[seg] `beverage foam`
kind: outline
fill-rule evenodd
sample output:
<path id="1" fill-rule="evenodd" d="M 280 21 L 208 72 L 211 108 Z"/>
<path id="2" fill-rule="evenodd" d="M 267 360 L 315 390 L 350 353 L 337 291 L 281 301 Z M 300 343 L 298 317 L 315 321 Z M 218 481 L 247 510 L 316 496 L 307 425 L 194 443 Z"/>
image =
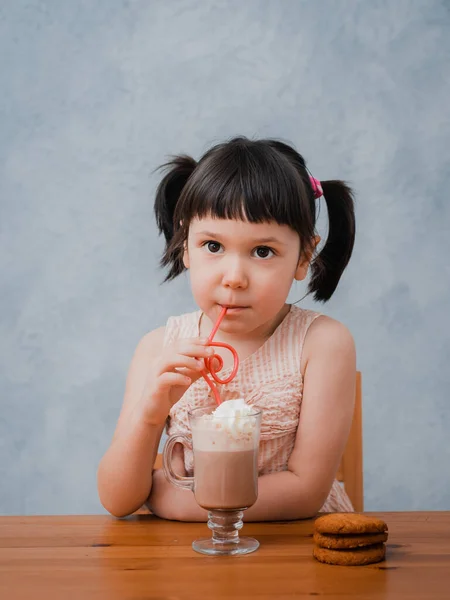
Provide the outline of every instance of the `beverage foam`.
<path id="1" fill-rule="evenodd" d="M 252 407 L 247 405 L 243 399 L 224 401 L 212 413 L 201 416 L 193 426 L 193 436 L 195 449 L 206 451 L 235 451 L 252 450 L 258 446 L 259 440 L 257 421 L 257 417 L 251 415 L 256 411 Z"/>

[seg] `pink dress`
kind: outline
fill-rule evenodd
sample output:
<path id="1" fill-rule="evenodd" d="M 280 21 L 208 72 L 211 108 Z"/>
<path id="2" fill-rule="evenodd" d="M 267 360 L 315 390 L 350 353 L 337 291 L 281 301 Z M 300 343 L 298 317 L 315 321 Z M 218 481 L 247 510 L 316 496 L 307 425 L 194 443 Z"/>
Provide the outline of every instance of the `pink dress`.
<path id="1" fill-rule="evenodd" d="M 262 475 L 287 470 L 288 461 L 294 446 L 302 401 L 303 379 L 300 370 L 302 350 L 306 334 L 310 325 L 320 314 L 292 305 L 290 311 L 269 339 L 251 355 L 241 362 L 237 375 L 229 384 L 218 386 L 223 401 L 236 398 L 244 398 L 246 403 L 262 409 L 261 438 L 259 452 L 259 474 Z M 205 406 L 214 402 L 210 389 L 204 379 L 200 378 L 187 391 L 180 400 L 171 410 L 167 425 L 167 434 L 182 434 L 191 437 L 188 419 L 188 411 L 195 407 Z M 165 332 L 164 345 L 168 345 L 180 338 L 198 337 L 201 311 L 168 318 Z M 352 512 L 353 508 L 350 500 L 339 482 L 335 480 L 321 511 L 326 512 Z M 185 448 L 185 467 L 189 476 L 193 474 L 193 455 L 191 449 Z M 226 378 L 231 368 L 220 371 L 220 378 Z"/>

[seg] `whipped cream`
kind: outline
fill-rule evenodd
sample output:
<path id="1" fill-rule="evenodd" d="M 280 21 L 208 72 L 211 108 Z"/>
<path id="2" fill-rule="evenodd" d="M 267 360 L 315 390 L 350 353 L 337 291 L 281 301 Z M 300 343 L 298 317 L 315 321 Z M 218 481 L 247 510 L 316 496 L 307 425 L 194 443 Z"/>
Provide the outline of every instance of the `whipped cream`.
<path id="1" fill-rule="evenodd" d="M 211 415 L 214 420 L 221 420 L 225 417 L 237 421 L 242 417 L 250 415 L 254 410 L 251 406 L 247 405 L 243 398 L 238 398 L 240 399 L 230 400 L 223 402 L 215 409 Z"/>
<path id="2" fill-rule="evenodd" d="M 247 405 L 243 399 L 224 401 L 214 411 L 199 418 L 193 429 L 194 446 L 203 450 L 216 451 L 251 449 L 257 447 L 259 443 L 259 436 L 258 417 L 255 413 L 255 409 Z"/>

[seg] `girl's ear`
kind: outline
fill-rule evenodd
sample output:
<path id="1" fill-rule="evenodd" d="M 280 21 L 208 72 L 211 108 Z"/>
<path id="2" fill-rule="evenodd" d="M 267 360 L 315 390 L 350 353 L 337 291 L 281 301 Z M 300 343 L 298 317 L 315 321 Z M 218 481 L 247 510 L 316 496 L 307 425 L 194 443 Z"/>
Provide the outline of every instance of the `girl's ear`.
<path id="1" fill-rule="evenodd" d="M 309 266 L 312 259 L 313 254 L 317 246 L 320 242 L 321 238 L 317 234 L 313 239 L 311 244 L 309 248 L 303 252 L 301 257 L 298 263 L 296 271 L 294 277 L 295 280 L 300 281 L 304 280 L 307 275 Z"/>
<path id="2" fill-rule="evenodd" d="M 187 246 L 188 246 L 188 241 L 186 240 L 183 245 L 183 263 L 186 269 L 189 269 L 189 258 Z M 181 228 L 183 222 L 181 219 L 179 223 Z"/>
<path id="3" fill-rule="evenodd" d="M 190 265 L 189 256 L 187 246 L 187 241 L 184 246 L 183 257 L 183 263 L 186 269 L 189 269 Z"/>

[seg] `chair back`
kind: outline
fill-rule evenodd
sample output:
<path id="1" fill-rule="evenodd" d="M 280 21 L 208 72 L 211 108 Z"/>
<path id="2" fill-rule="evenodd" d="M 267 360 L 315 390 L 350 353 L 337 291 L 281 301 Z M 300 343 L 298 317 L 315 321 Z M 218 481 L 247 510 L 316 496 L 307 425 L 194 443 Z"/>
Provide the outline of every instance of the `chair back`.
<path id="1" fill-rule="evenodd" d="M 364 510 L 363 491 L 363 457 L 362 434 L 362 388 L 361 373 L 357 371 L 355 403 L 353 419 L 350 432 L 341 462 L 336 478 L 343 484 L 356 512 L 361 512 Z"/>

